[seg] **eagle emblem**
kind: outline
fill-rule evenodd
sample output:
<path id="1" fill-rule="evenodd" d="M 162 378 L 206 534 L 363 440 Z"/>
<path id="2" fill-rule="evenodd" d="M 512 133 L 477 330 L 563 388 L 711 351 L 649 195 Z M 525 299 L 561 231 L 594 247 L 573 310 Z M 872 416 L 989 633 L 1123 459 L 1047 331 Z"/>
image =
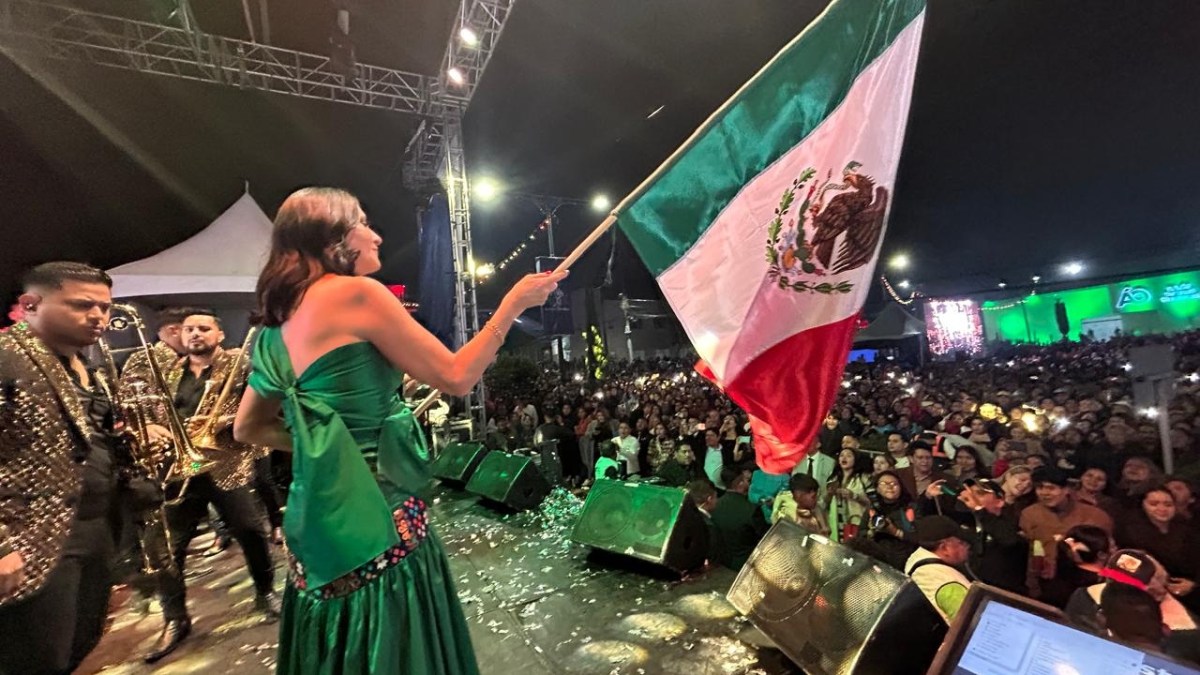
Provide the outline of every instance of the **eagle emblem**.
<path id="1" fill-rule="evenodd" d="M 859 172 L 860 163 L 852 161 L 842 170 L 841 182 L 834 183 L 831 169 L 823 180 L 815 179 L 816 171 L 811 167 L 804 170 L 784 193 L 769 226 L 766 253 L 768 276 L 780 288 L 798 292 L 832 294 L 848 293 L 854 285 L 845 280 L 834 283 L 816 280 L 821 277 L 839 274 L 862 267 L 872 259 L 882 234 L 889 198 L 888 190 L 876 185 L 871 177 Z M 804 197 L 798 209 L 792 212 L 798 193 Z"/>

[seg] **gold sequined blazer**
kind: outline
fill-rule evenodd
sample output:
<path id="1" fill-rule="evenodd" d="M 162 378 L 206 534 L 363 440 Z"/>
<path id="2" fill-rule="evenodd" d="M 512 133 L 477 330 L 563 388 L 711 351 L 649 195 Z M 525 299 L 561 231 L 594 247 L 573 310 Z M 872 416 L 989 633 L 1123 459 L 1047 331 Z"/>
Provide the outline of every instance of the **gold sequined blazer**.
<path id="1" fill-rule="evenodd" d="M 247 486 L 252 482 L 254 475 L 254 461 L 266 454 L 266 449 L 234 441 L 231 425 L 216 435 L 220 447 L 218 451 L 206 453 L 208 459 L 217 461 L 211 472 L 214 481 L 219 489 L 227 491 Z M 212 408 L 241 351 L 237 348 L 228 350 L 217 348 L 214 356 L 209 382 L 209 393 L 203 396 L 195 416 L 207 416 L 213 414 Z M 215 414 L 219 416 L 235 416 L 250 370 L 249 358 L 243 360 L 237 373 L 234 388 L 220 411 Z M 173 401 L 189 359 L 183 357 L 177 359 L 164 373 L 170 396 Z"/>
<path id="2" fill-rule="evenodd" d="M 89 421 L 73 381 L 59 359 L 23 323 L 0 334 L 0 553 L 15 550 L 21 554 L 25 567 L 25 579 L 13 594 L 0 595 L 0 606 L 28 596 L 41 588 L 59 560 L 73 521 L 82 489 L 81 465 L 74 458 L 85 456 L 91 431 Z"/>

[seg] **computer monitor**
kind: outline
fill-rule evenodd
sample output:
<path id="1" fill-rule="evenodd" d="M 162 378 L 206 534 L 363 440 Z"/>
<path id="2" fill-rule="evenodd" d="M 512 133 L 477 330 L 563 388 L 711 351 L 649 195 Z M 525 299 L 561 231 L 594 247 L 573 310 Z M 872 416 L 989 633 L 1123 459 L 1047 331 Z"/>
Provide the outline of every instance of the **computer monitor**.
<path id="1" fill-rule="evenodd" d="M 974 583 L 929 671 L 929 675 L 1035 675 L 1039 674 L 1070 675 L 1200 675 L 1200 669 L 1179 663 L 1163 656 L 1094 635 L 1068 625 L 1062 613 L 1056 609 L 983 584 Z"/>

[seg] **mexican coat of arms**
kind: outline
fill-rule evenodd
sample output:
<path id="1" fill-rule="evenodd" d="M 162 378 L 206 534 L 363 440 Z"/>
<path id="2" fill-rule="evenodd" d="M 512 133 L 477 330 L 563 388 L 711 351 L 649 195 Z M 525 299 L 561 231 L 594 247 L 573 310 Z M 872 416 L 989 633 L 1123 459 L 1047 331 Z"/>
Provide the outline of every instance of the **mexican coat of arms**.
<path id="1" fill-rule="evenodd" d="M 784 193 L 769 225 L 766 252 L 768 276 L 779 288 L 805 293 L 838 294 L 850 292 L 854 284 L 848 281 L 820 281 L 821 277 L 843 273 L 866 265 L 873 257 L 882 234 L 889 198 L 887 189 L 876 185 L 872 178 L 858 171 L 862 164 L 851 161 L 842 171 L 841 182 L 833 182 L 831 169 L 823 180 L 815 179 L 815 168 L 806 168 Z M 798 194 L 803 198 L 797 210 L 793 211 Z"/>

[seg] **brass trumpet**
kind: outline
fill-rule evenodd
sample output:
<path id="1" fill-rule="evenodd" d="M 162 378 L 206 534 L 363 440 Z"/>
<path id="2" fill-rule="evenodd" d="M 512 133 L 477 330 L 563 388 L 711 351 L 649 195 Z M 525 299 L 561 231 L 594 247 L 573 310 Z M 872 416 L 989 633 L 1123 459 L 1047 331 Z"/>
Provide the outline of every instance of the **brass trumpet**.
<path id="1" fill-rule="evenodd" d="M 238 381 L 242 379 L 240 375 L 254 336 L 257 330 L 258 326 L 251 326 L 245 337 L 240 351 L 230 365 L 220 392 L 211 406 L 206 407 L 207 402 L 211 388 L 206 388 L 196 411 L 208 411 L 208 415 L 204 424 L 191 439 L 192 446 L 199 452 L 212 452 L 221 450 L 216 435 L 216 425 L 219 418 L 235 388 Z"/>

